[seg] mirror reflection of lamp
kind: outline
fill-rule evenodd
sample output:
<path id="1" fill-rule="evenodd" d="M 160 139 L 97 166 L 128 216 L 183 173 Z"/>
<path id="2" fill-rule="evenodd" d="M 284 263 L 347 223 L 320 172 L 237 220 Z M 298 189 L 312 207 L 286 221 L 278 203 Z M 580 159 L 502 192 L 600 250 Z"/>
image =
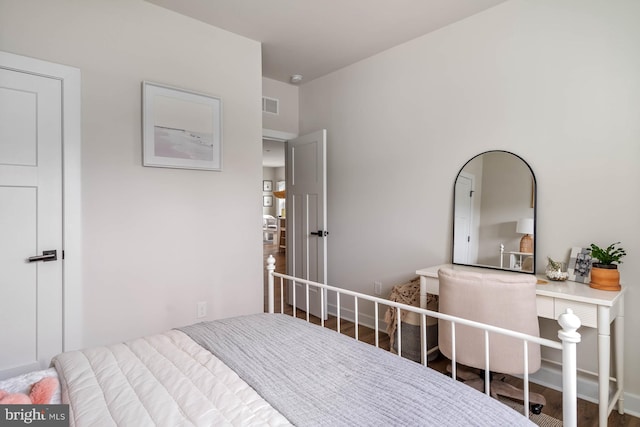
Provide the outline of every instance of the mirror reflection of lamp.
<path id="1" fill-rule="evenodd" d="M 533 218 L 522 218 L 517 221 L 516 232 L 517 233 L 525 235 L 521 238 L 520 245 L 520 252 L 527 253 L 533 253 L 533 239 L 532 235 L 534 234 L 534 222 Z"/>

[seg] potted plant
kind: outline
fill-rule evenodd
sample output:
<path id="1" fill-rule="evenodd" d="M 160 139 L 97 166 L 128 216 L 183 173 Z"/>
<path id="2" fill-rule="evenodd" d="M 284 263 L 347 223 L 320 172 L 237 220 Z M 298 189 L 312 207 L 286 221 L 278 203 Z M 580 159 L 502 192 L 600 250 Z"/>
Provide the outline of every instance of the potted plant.
<path id="1" fill-rule="evenodd" d="M 597 289 L 613 291 L 617 291 L 621 289 L 620 282 L 620 277 L 618 269 L 618 264 L 622 263 L 621 258 L 626 255 L 626 251 L 620 247 L 615 247 L 621 243 L 616 241 L 604 249 L 592 243 L 590 246 L 590 250 L 593 261 L 591 273 L 591 287 Z"/>

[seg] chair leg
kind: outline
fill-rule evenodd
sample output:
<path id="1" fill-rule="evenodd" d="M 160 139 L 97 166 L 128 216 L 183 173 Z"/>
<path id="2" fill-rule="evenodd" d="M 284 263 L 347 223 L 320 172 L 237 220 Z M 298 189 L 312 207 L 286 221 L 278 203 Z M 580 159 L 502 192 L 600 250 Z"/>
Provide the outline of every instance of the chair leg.
<path id="1" fill-rule="evenodd" d="M 518 388 L 501 380 L 495 380 L 491 382 L 491 392 L 497 394 L 495 395 L 507 397 L 515 400 L 524 401 L 524 390 Z M 531 404 L 546 405 L 546 400 L 544 396 L 538 393 L 530 392 L 529 395 L 529 403 Z"/>
<path id="2" fill-rule="evenodd" d="M 475 378 L 477 379 L 466 380 L 465 379 L 464 384 L 475 389 L 476 390 L 482 393 L 485 393 L 485 383 L 484 379 L 480 378 Z"/>
<path id="3" fill-rule="evenodd" d="M 464 382 L 470 381 L 478 379 L 481 379 L 480 375 L 479 375 L 462 365 L 457 365 L 456 372 L 456 377 Z M 452 374 L 452 368 L 449 363 L 446 368 L 446 369 L 449 374 Z"/>
<path id="4" fill-rule="evenodd" d="M 496 399 L 501 396 L 524 402 L 524 390 L 516 387 L 504 381 L 504 375 L 499 379 L 494 379 L 494 372 L 491 373 L 490 396 Z M 461 380 L 467 385 L 483 393 L 485 392 L 484 373 L 478 374 L 463 365 L 457 365 L 456 373 L 456 377 Z M 546 399 L 541 393 L 529 392 L 529 402 L 530 406 L 539 405 L 540 408 L 546 404 Z M 446 368 L 447 372 L 451 374 L 453 369 L 449 363 Z"/>
<path id="5" fill-rule="evenodd" d="M 503 375 L 500 379 L 493 379 L 493 372 L 491 376 L 490 393 L 491 397 L 497 399 L 501 396 L 524 402 L 524 390 L 516 387 L 504 381 Z M 470 370 L 466 367 L 462 365 L 458 365 L 456 372 L 456 376 L 460 379 L 467 385 L 481 392 L 485 393 L 484 375 L 480 375 Z M 541 393 L 529 392 L 529 404 L 532 406 L 539 405 L 538 411 L 531 411 L 535 413 L 540 413 L 539 411 L 546 403 L 546 399 Z M 447 365 L 447 372 L 452 373 L 451 365 Z"/>

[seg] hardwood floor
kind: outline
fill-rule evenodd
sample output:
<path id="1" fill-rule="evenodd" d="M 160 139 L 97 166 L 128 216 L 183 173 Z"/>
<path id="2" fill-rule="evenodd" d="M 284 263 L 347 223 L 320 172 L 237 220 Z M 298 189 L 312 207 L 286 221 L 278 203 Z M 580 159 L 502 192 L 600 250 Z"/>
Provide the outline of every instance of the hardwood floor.
<path id="1" fill-rule="evenodd" d="M 542 413 L 558 419 L 562 419 L 562 395 L 558 391 L 531 383 L 531 391 L 543 394 L 547 401 Z M 597 404 L 578 399 L 578 426 L 583 427 L 598 427 L 598 408 Z M 640 427 L 640 418 L 634 417 L 627 414 L 621 415 L 614 410 L 608 418 L 608 427 Z M 286 260 L 285 253 L 280 251 L 273 244 L 264 244 L 264 266 L 269 255 L 273 255 L 276 260 L 276 272 L 286 273 Z M 359 341 L 375 345 L 375 331 L 359 324 L 358 329 Z M 428 366 L 441 372 L 445 373 L 448 360 L 440 355 L 436 360 L 429 362 Z M 341 320 L 340 332 L 351 337 L 355 337 L 355 327 L 353 323 L 345 320 Z M 389 351 L 389 337 L 384 331 L 379 331 L 379 347 Z M 325 323 L 325 327 L 336 330 L 337 322 L 335 316 L 330 316 Z M 264 277 L 264 310 L 267 311 L 267 275 L 265 270 Z M 517 386 L 521 386 L 522 381 L 516 378 L 507 376 L 506 381 Z M 297 310 L 296 316 L 300 318 L 306 318 L 306 313 L 301 310 Z M 292 315 L 292 307 L 285 304 L 285 313 Z M 310 316 L 310 322 L 320 324 L 318 317 Z M 276 302 L 280 299 L 279 290 L 276 290 Z M 279 303 L 276 303 L 276 311 L 279 311 Z"/>

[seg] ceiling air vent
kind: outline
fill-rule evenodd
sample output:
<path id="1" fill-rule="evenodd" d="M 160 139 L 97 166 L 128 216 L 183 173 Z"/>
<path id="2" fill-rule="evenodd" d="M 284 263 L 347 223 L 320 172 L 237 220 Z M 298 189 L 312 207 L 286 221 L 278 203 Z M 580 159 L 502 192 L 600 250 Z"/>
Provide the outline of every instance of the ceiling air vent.
<path id="1" fill-rule="evenodd" d="M 266 97 L 262 97 L 262 112 L 278 115 L 279 113 L 279 100 L 277 99 Z"/>

